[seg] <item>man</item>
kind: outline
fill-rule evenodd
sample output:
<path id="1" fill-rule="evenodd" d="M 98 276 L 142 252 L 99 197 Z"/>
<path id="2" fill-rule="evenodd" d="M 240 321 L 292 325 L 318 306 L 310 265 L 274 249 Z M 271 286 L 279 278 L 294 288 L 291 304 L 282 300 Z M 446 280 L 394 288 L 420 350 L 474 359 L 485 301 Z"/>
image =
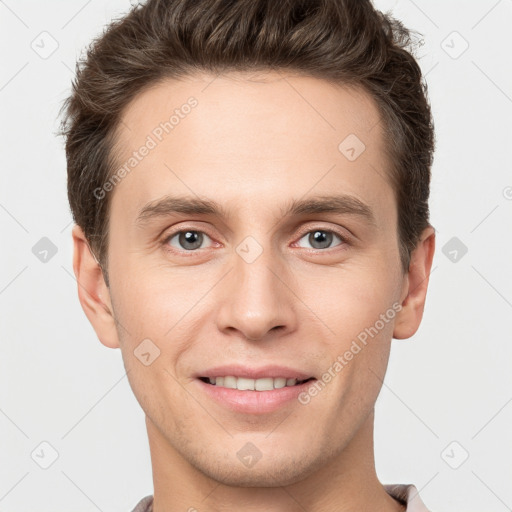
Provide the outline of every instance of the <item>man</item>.
<path id="1" fill-rule="evenodd" d="M 378 511 L 427 511 L 414 485 L 382 485 L 376 476 L 373 447 L 374 406 L 385 375 L 392 338 L 411 338 L 421 322 L 434 250 L 434 230 L 428 222 L 428 197 L 434 138 L 430 109 L 419 67 L 409 51 L 409 33 L 399 22 L 376 11 L 368 0 L 285 0 L 149 0 L 109 27 L 80 64 L 64 122 L 68 168 L 68 193 L 74 217 L 74 266 L 80 302 L 101 343 L 121 350 L 131 388 L 145 413 L 153 468 L 154 494 L 142 500 L 134 510 L 159 512 L 240 510 L 281 512 Z"/>

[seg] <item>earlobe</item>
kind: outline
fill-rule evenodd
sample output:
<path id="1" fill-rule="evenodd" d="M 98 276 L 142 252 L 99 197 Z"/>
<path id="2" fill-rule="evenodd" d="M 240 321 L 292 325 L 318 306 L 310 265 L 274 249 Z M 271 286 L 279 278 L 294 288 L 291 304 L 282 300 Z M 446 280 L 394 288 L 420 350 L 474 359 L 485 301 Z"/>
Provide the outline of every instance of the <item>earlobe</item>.
<path id="1" fill-rule="evenodd" d="M 73 260 L 73 269 L 77 281 L 79 301 L 88 319 L 92 325 L 101 343 L 110 348 L 119 348 L 119 342 L 111 303 L 109 290 L 105 283 L 101 268 L 92 252 L 80 226 L 75 225 L 72 231 L 74 251 Z"/>
<path id="2" fill-rule="evenodd" d="M 416 248 L 412 253 L 408 272 L 404 278 L 405 292 L 401 310 L 396 317 L 393 335 L 393 338 L 400 339 L 405 339 L 414 335 L 418 329 L 422 319 L 433 258 L 435 250 L 435 231 L 433 227 L 429 226 L 423 232 Z"/>

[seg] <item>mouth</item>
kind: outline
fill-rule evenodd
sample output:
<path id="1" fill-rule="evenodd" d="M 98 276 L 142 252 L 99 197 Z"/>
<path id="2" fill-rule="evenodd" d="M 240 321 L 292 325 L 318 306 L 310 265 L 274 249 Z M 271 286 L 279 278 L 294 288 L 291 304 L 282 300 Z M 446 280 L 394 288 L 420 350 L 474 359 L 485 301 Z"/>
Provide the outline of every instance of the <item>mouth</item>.
<path id="1" fill-rule="evenodd" d="M 238 413 L 256 415 L 273 413 L 284 407 L 289 408 L 301 406 L 298 398 L 303 393 L 307 392 L 310 386 L 315 385 L 317 378 L 312 376 L 311 369 L 307 370 L 297 367 L 272 363 L 257 367 L 235 363 L 225 363 L 227 364 L 202 369 L 193 376 L 198 390 L 215 403 L 225 409 Z"/>
<path id="2" fill-rule="evenodd" d="M 212 386 L 221 388 L 234 389 L 241 391 L 270 391 L 287 387 L 291 387 L 300 386 L 305 383 L 310 381 L 317 380 L 313 377 L 303 379 L 280 377 L 267 377 L 256 379 L 226 375 L 228 376 L 210 377 L 198 377 L 201 381 Z"/>
<path id="3" fill-rule="evenodd" d="M 257 378 L 239 377 L 230 375 L 210 377 L 206 376 L 197 376 L 194 381 L 199 385 L 198 389 L 217 404 L 224 408 L 237 413 L 255 415 L 263 415 L 273 413 L 284 407 L 301 407 L 298 397 L 309 389 L 310 383 L 317 380 L 313 377 L 305 378 L 305 375 L 297 375 L 301 372 L 288 371 L 288 377 L 261 377 Z M 298 378 L 291 377 L 294 372 Z"/>

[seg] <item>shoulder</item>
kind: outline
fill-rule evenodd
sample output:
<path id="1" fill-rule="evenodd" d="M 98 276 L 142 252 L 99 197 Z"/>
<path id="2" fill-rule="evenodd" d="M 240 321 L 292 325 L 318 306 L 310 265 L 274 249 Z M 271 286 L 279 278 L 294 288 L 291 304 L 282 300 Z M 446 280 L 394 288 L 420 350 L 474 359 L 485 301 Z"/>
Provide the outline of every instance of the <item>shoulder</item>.
<path id="1" fill-rule="evenodd" d="M 140 500 L 139 502 L 133 510 L 132 512 L 152 512 L 153 495 L 149 495 Z"/>
<path id="2" fill-rule="evenodd" d="M 403 503 L 405 505 L 407 505 L 407 512 L 430 512 L 426 507 L 419 495 L 417 488 L 411 484 L 389 484 L 384 486 L 386 492 Z M 140 500 L 132 512 L 152 512 L 153 495 L 149 495 Z"/>
<path id="3" fill-rule="evenodd" d="M 406 512 L 430 512 L 420 498 L 417 488 L 411 484 L 389 484 L 383 486 L 387 493 L 402 503 L 407 506 Z"/>

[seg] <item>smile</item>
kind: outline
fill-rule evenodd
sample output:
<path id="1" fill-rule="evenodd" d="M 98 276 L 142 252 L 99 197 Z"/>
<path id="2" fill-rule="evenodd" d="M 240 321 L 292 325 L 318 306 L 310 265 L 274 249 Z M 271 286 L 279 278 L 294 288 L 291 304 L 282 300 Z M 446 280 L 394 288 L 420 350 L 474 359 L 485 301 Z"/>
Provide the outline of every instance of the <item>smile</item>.
<path id="1" fill-rule="evenodd" d="M 231 389 L 258 391 L 266 391 L 299 385 L 313 379 L 313 377 L 307 378 L 309 379 L 299 380 L 294 378 L 276 377 L 274 378 L 270 377 L 255 379 L 231 376 L 226 376 L 222 377 L 202 377 L 199 379 L 206 383 L 216 386 Z"/>

